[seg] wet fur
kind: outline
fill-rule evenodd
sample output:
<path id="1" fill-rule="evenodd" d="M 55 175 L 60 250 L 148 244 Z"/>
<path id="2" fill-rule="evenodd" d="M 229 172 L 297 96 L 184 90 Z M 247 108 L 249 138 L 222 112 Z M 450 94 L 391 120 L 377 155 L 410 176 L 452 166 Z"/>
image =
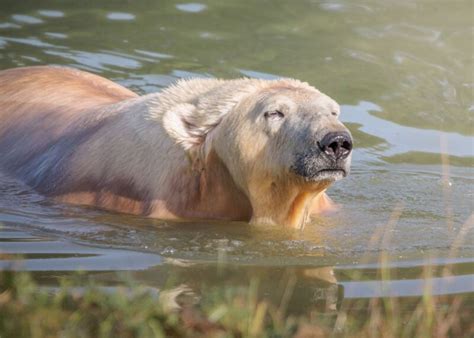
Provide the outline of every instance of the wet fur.
<path id="1" fill-rule="evenodd" d="M 209 79 L 182 81 L 160 93 L 139 96 L 123 87 L 98 76 L 72 69 L 59 67 L 27 67 L 0 72 L 0 165 L 3 170 L 27 183 L 38 191 L 61 201 L 92 205 L 112 210 L 163 218 L 200 218 L 238 220 L 248 221 L 255 217 L 258 202 L 248 194 L 259 182 L 241 183 L 243 179 L 234 165 L 237 159 L 224 161 L 225 155 L 217 152 L 212 138 L 222 137 L 216 130 L 226 115 L 253 93 L 280 86 L 313 90 L 310 86 L 295 80 L 268 81 L 244 79 L 228 81 Z M 280 186 L 282 204 L 277 208 L 287 208 L 286 215 L 275 219 L 290 226 L 301 226 L 303 218 L 307 218 L 308 210 L 321 211 L 329 207 L 324 191 L 325 186 L 310 192 L 296 189 L 290 194 Z M 266 215 L 256 218 L 264 222 Z"/>

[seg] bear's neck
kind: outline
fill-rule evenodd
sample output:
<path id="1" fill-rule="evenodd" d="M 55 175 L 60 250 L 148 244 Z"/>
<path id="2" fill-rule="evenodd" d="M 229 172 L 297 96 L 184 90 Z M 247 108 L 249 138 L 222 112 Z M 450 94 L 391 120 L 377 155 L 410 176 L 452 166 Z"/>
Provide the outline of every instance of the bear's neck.
<path id="1" fill-rule="evenodd" d="M 330 183 L 323 183 L 315 185 L 310 188 L 286 181 L 280 182 L 267 180 L 260 178 L 257 183 L 251 184 L 249 190 L 250 200 L 252 204 L 253 212 L 251 223 L 258 224 L 273 224 L 301 230 L 308 221 L 313 212 L 317 211 L 318 207 L 325 198 L 324 192 Z"/>
<path id="2" fill-rule="evenodd" d="M 324 192 L 331 183 L 323 182 L 309 186 L 305 184 L 298 184 L 290 180 L 278 181 L 260 177 L 250 181 L 248 188 L 245 192 L 236 184 L 227 168 L 215 151 L 211 150 L 202 169 L 194 168 L 188 184 L 185 185 L 190 187 L 188 203 L 180 210 L 186 210 L 186 214 L 181 217 L 198 218 L 205 218 L 244 221 L 256 224 L 273 224 L 295 229 L 302 229 L 309 220 L 312 213 L 320 212 L 328 207 L 328 200 Z"/>
<path id="3" fill-rule="evenodd" d="M 152 216 L 160 218 L 215 219 L 249 222 L 253 224 L 273 224 L 295 229 L 302 229 L 309 219 L 313 212 L 327 208 L 323 205 L 327 199 L 324 193 L 329 184 L 322 184 L 309 189 L 290 182 L 275 182 L 261 178 L 249 183 L 249 188 L 244 192 L 234 181 L 226 166 L 215 152 L 211 151 L 207 157 L 205 164 L 190 167 L 189 163 L 182 168 L 173 170 L 173 184 L 168 187 L 167 192 L 159 199 L 164 202 L 155 201 Z"/>
<path id="4" fill-rule="evenodd" d="M 227 168 L 217 154 L 213 150 L 207 156 L 205 164 L 200 169 L 198 165 L 186 170 L 189 174 L 185 177 L 182 177 L 184 185 L 188 190 L 186 194 L 187 198 L 183 201 L 175 201 L 181 205 L 176 205 L 174 209 L 180 211 L 179 217 L 190 218 L 202 218 L 241 221 L 248 222 L 252 215 L 252 207 L 247 197 L 237 186 L 234 182 Z"/>

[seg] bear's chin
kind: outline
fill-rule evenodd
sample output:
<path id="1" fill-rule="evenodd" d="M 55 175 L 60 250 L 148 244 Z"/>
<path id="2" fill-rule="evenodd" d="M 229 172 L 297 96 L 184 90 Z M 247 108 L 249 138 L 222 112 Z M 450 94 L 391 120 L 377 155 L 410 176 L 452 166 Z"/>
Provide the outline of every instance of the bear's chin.
<path id="1" fill-rule="evenodd" d="M 305 177 L 305 181 L 307 182 L 311 182 L 318 183 L 323 181 L 327 181 L 332 182 L 339 180 L 347 176 L 347 172 L 343 169 L 322 169 L 315 174 L 310 177 Z"/>

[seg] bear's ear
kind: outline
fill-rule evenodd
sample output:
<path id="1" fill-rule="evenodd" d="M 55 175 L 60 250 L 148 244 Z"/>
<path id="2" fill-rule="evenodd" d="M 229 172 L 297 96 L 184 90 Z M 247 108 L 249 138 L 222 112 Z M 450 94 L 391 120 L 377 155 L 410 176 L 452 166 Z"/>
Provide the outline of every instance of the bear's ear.
<path id="1" fill-rule="evenodd" d="M 204 112 L 199 112 L 195 105 L 188 103 L 183 103 L 175 106 L 164 114 L 163 119 L 163 125 L 168 134 L 179 144 L 184 148 L 194 166 L 201 166 L 204 162 L 210 149 L 210 146 L 206 139 L 210 131 L 219 124 L 221 118 L 213 118 Z"/>
<path id="2" fill-rule="evenodd" d="M 166 112 L 163 117 L 163 125 L 168 134 L 187 151 L 203 142 L 202 136 L 195 132 L 195 127 L 192 123 L 192 117 L 195 113 L 196 109 L 194 105 L 188 103 L 184 103 L 175 106 L 167 111 Z"/>

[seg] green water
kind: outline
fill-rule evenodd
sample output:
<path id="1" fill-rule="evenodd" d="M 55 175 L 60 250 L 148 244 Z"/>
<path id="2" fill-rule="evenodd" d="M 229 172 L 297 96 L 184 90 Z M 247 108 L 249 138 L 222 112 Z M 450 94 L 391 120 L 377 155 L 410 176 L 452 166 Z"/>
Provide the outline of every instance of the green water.
<path id="1" fill-rule="evenodd" d="M 281 293 L 282 281 L 296 275 L 296 285 L 290 308 L 296 312 L 318 304 L 328 292 L 336 299 L 393 296 L 421 296 L 425 280 L 421 277 L 428 258 L 439 269 L 451 264 L 456 278 L 447 280 L 439 276 L 432 276 L 439 294 L 472 294 L 474 290 L 474 235 L 472 218 L 474 194 L 474 126 L 473 5 L 471 1 L 367 1 L 359 4 L 353 1 L 209 1 L 194 3 L 163 1 L 2 1 L 0 5 L 0 69 L 43 64 L 67 65 L 100 74 L 140 93 L 158 91 L 180 78 L 201 76 L 231 78 L 245 76 L 267 78 L 286 76 L 305 80 L 337 100 L 342 106 L 342 118 L 355 137 L 352 175 L 330 188 L 329 195 L 342 206 L 339 212 L 319 218 L 300 232 L 235 223 L 204 222 L 178 224 L 109 213 L 91 209 L 54 204 L 7 177 L 0 176 L 0 251 L 26 257 L 17 268 L 33 271 L 37 279 L 53 285 L 58 276 L 80 268 L 97 278 L 113 284 L 117 282 L 116 271 L 130 270 L 139 281 L 160 287 L 171 277 L 198 289 L 201 284 L 237 283 L 245 285 L 255 276 L 264 282 L 268 297 Z M 380 281 L 378 259 L 382 252 L 387 253 L 392 274 L 388 286 Z M 0 268 L 8 268 L 13 261 L 3 259 Z"/>

